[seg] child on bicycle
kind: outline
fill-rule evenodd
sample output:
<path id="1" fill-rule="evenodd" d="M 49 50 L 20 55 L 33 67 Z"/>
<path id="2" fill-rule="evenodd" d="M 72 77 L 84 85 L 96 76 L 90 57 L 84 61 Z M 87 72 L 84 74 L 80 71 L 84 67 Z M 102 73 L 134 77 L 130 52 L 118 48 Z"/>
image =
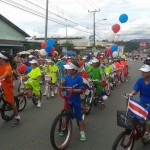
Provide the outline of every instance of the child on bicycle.
<path id="1" fill-rule="evenodd" d="M 143 76 L 139 78 L 136 82 L 133 88 L 133 91 L 129 94 L 127 94 L 128 97 L 128 95 L 132 96 L 135 95 L 139 93 L 140 101 L 141 105 L 146 106 L 146 110 L 148 111 L 148 119 L 150 119 L 150 65 L 146 64 L 145 64 L 139 69 L 142 71 L 141 76 Z M 143 135 L 143 140 L 148 141 L 150 140 L 150 125 L 149 121 L 147 121 L 146 126 L 146 131 L 144 137 Z"/>
<path id="2" fill-rule="evenodd" d="M 4 99 L 7 103 L 11 104 L 13 110 L 15 114 L 15 121 L 13 125 L 11 126 L 16 126 L 20 124 L 20 120 L 21 120 L 19 115 L 18 112 L 17 108 L 14 101 L 14 92 L 13 85 L 12 72 L 12 68 L 10 64 L 12 63 L 13 57 L 7 53 L 2 51 L 0 54 L 0 78 L 2 85 L 2 87 L 4 91 Z"/>
<path id="3" fill-rule="evenodd" d="M 103 74 L 103 71 L 100 67 L 100 63 L 98 59 L 94 58 L 92 61 L 92 66 L 88 71 L 89 74 L 90 72 L 90 79 L 94 80 L 98 80 L 99 81 L 94 81 L 94 86 L 96 89 L 96 93 L 99 98 L 100 103 L 101 102 L 102 107 L 105 107 L 105 104 L 103 98 L 101 100 L 100 97 L 103 97 L 101 96 L 107 97 L 105 96 L 104 96 L 104 88 L 103 87 L 101 84 L 101 82 L 105 81 Z"/>
<path id="4" fill-rule="evenodd" d="M 57 77 L 59 73 L 59 70 L 56 64 L 55 65 L 55 60 L 53 59 L 48 59 L 47 61 L 48 63 L 46 75 L 49 75 L 47 76 L 51 77 L 51 81 L 50 81 L 52 85 L 51 97 L 55 98 L 54 97 L 54 94 L 58 93 L 57 92 L 56 84 L 57 80 Z M 46 95 L 47 91 L 46 92 L 47 88 L 45 86 L 45 91 L 43 95 L 44 97 Z"/>
<path id="5" fill-rule="evenodd" d="M 81 95 L 83 91 L 83 87 L 81 86 L 77 86 L 77 88 L 76 86 L 74 90 L 73 88 L 73 93 L 71 97 L 70 96 L 69 101 L 72 105 L 73 109 L 74 109 L 76 118 L 79 122 L 80 138 L 81 141 L 85 141 L 86 139 L 85 133 L 84 130 L 84 122 L 82 118 L 81 106 L 81 102 L 80 93 Z M 64 86 L 73 87 L 76 85 L 81 84 L 83 84 L 83 80 L 80 74 L 78 73 L 80 70 L 81 69 L 78 62 L 76 61 L 71 61 L 73 62 L 68 63 L 70 64 L 64 65 L 65 69 L 67 69 L 67 74 L 69 75 L 67 75 L 63 84 Z"/>
<path id="6" fill-rule="evenodd" d="M 41 71 L 39 67 L 38 68 L 38 64 L 37 60 L 33 59 L 34 60 L 30 61 L 32 69 L 31 72 L 30 72 L 26 75 L 24 76 L 29 78 L 32 80 L 27 80 L 25 83 L 25 85 L 26 89 L 30 89 L 31 90 L 32 88 L 33 94 L 35 94 L 37 96 L 38 100 L 37 107 L 40 108 L 41 106 L 41 94 L 40 85 Z"/>

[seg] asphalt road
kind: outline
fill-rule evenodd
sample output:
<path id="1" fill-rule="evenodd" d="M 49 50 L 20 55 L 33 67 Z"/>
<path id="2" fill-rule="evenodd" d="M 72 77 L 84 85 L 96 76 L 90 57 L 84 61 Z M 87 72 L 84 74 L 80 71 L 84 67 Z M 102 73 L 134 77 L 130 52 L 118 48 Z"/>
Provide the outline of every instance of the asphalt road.
<path id="1" fill-rule="evenodd" d="M 56 96 L 55 98 L 48 100 L 43 96 L 42 103 L 42 108 L 35 108 L 33 105 L 31 100 L 28 101 L 26 107 L 24 111 L 20 113 L 21 119 L 21 125 L 17 127 L 11 127 L 12 121 L 7 122 L 3 121 L 0 116 L 0 150 L 53 150 L 50 141 L 50 131 L 51 125 L 54 119 L 60 112 L 63 107 L 63 100 Z M 123 84 L 117 87 L 113 90 L 111 95 L 106 102 L 106 108 L 103 110 L 98 109 L 100 108 L 94 107 L 92 108 L 91 113 L 86 119 L 85 132 L 86 132 L 87 140 L 86 142 L 80 142 L 79 137 L 79 130 L 75 120 L 73 126 L 73 133 L 72 138 L 67 150 L 110 150 L 116 137 L 123 129 L 117 126 L 116 119 L 116 110 L 125 110 L 125 99 L 120 96 L 130 91 L 131 91 L 136 79 L 140 76 L 140 72 L 138 69 L 142 63 L 141 61 L 129 61 L 130 67 L 130 77 L 129 82 Z M 140 140 L 139 142 L 135 142 L 134 150 L 150 150 L 150 144 L 144 147 Z M 42 85 L 42 91 L 44 88 Z"/>

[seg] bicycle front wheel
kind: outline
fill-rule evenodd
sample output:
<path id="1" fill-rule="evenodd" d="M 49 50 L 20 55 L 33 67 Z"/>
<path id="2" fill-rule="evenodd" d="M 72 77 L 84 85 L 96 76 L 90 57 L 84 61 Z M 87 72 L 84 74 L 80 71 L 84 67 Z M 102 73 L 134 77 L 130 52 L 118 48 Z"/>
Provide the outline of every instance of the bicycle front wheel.
<path id="1" fill-rule="evenodd" d="M 92 107 L 93 102 L 92 104 L 93 100 L 93 97 L 87 96 L 85 100 L 85 108 L 87 109 L 85 113 L 87 116 L 90 112 Z"/>
<path id="2" fill-rule="evenodd" d="M 62 113 L 58 115 L 54 121 L 51 127 L 50 134 L 50 140 L 52 145 L 54 149 L 58 150 L 62 150 L 66 148 L 68 145 L 70 141 L 72 134 L 72 122 L 71 117 L 70 119 L 66 113 Z"/>
<path id="3" fill-rule="evenodd" d="M 134 145 L 134 137 L 126 131 L 125 131 L 121 133 L 120 133 L 116 139 L 113 145 L 112 150 L 132 150 Z"/>
<path id="4" fill-rule="evenodd" d="M 21 112 L 23 109 L 24 111 L 24 109 L 26 106 L 27 101 L 25 96 L 23 95 L 19 95 L 15 97 L 15 100 L 18 111 Z"/>

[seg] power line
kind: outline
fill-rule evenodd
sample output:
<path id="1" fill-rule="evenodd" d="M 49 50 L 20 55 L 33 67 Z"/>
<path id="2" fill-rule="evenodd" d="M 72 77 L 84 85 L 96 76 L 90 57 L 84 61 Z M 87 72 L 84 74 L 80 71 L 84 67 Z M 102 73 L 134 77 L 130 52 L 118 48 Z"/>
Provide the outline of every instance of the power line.
<path id="1" fill-rule="evenodd" d="M 15 4 L 12 4 L 12 3 L 1 0 L 1 2 L 2 2 L 8 5 L 15 7 L 24 11 L 32 14 L 42 18 L 44 18 L 46 17 L 42 14 L 38 14 L 40 13 L 36 11 L 32 9 L 31 9 L 30 8 L 15 2 L 13 1 Z M 49 18 L 47 19 L 49 20 L 56 23 L 61 24 L 61 25 L 65 26 L 67 25 L 56 21 Z M 72 26 L 69 27 L 83 32 L 90 33 L 92 32 L 85 31 L 80 29 L 78 29 L 74 27 L 70 27 Z M 31 10 L 28 10 L 23 7 L 29 8 L 27 9 L 29 9 Z M 17 6 L 18 5 L 20 6 Z"/>
<path id="2" fill-rule="evenodd" d="M 64 19 L 68 21 L 78 25 L 78 23 L 72 21 L 57 14 L 51 11 L 47 11 L 57 16 L 57 17 L 61 17 L 59 18 Z M 23 0 L 26 1 L 31 4 L 36 6 L 44 10 L 46 9 L 34 3 L 29 1 L 30 0 Z"/>

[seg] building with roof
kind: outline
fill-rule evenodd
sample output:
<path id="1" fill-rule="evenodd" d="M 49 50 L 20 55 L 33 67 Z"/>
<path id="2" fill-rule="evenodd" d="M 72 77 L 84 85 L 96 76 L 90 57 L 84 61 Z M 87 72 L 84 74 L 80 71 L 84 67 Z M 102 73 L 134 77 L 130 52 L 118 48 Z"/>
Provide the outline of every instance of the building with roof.
<path id="1" fill-rule="evenodd" d="M 27 41 L 26 38 L 30 36 L 21 29 L 2 15 L 0 13 L 0 50 L 4 50 L 12 54 L 13 54 L 19 51 L 19 50 L 23 50 L 24 48 L 23 41 Z"/>

